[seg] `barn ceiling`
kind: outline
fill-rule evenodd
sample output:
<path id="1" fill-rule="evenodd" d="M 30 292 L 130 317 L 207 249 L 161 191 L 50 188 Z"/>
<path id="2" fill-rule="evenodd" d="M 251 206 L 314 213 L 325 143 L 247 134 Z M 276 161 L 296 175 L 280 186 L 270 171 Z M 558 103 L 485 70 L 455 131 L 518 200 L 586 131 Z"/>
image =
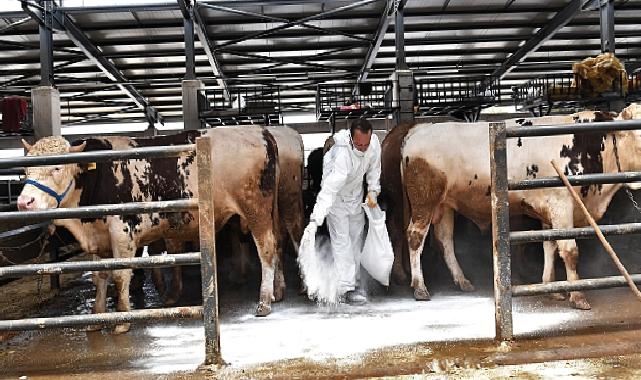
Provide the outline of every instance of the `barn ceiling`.
<path id="1" fill-rule="evenodd" d="M 196 37 L 196 73 L 209 89 L 246 84 L 279 84 L 283 110 L 293 112 L 314 112 L 316 84 L 328 81 L 354 81 L 362 72 L 368 53 L 375 42 L 382 16 L 389 6 L 388 0 L 297 0 L 232 0 L 226 1 L 198 1 L 194 10 L 201 21 L 213 52 L 208 56 L 202 42 Z M 126 88 L 134 88 L 168 121 L 181 119 L 181 82 L 185 76 L 183 17 L 179 2 L 140 5 L 65 7 L 58 8 L 123 76 L 112 79 L 70 39 L 67 33 L 56 29 L 54 36 L 54 80 L 61 93 L 63 124 L 99 121 L 144 121 L 144 113 L 127 94 Z M 478 76 L 494 72 L 572 1 L 556 0 L 408 0 L 404 12 L 406 61 L 418 78 L 446 78 Z M 590 1 L 584 1 L 581 11 L 505 75 L 502 85 L 505 89 L 544 74 L 570 71 L 571 63 L 600 52 L 599 13 Z M 30 90 L 40 82 L 40 68 L 38 24 L 23 11 L 0 13 L 0 91 L 4 94 L 28 95 Z M 615 1 L 616 54 L 624 62 L 637 61 L 641 56 L 641 0 Z M 390 17 L 381 45 L 367 74 L 368 80 L 387 79 L 395 67 L 394 17 Z M 271 30 L 286 23 L 305 18 L 310 20 L 289 27 Z M 212 59 L 216 61 L 221 73 L 213 70 Z"/>

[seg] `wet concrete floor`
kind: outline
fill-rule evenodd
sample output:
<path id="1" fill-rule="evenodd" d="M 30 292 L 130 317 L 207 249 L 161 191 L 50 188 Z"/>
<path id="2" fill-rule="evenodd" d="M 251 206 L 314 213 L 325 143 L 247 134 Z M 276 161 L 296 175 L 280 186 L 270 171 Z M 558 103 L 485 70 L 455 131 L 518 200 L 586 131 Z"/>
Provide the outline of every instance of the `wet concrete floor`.
<path id="1" fill-rule="evenodd" d="M 433 292 L 433 301 L 420 303 L 413 300 L 409 289 L 395 288 L 388 294 L 374 295 L 366 306 L 319 307 L 289 289 L 285 301 L 273 305 L 273 313 L 267 318 L 253 317 L 257 288 L 250 284 L 240 291 L 221 293 L 221 337 L 222 355 L 228 366 L 219 369 L 200 367 L 204 359 L 204 332 L 200 321 L 171 321 L 136 323 L 128 334 L 112 335 L 107 332 L 86 332 L 79 329 L 63 329 L 18 333 L 0 342 L 0 378 L 98 378 L 122 376 L 129 378 L 298 378 L 316 377 L 349 378 L 407 375 L 466 378 L 562 378 L 567 375 L 573 378 L 637 378 L 641 371 L 641 315 L 641 304 L 626 288 L 587 292 L 593 307 L 590 311 L 572 310 L 566 303 L 542 297 L 515 299 L 514 330 L 520 339 L 507 345 L 494 343 L 494 311 L 491 291 L 484 291 L 468 294 L 447 290 Z M 66 282 L 66 290 L 28 312 L 32 316 L 88 313 L 92 304 L 93 288 L 86 277 Z M 145 293 L 132 297 L 135 307 L 157 307 L 160 301 L 148 281 Z M 2 288 L 3 293 L 12 292 L 9 285 Z"/>

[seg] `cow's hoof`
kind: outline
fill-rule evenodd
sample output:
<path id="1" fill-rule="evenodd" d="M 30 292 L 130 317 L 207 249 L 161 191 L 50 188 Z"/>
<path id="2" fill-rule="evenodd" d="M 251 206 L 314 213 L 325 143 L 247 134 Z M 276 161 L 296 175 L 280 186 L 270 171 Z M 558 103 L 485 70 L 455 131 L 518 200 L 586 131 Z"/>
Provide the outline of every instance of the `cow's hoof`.
<path id="1" fill-rule="evenodd" d="M 556 301 L 564 301 L 568 298 L 567 297 L 565 293 L 551 293 L 550 295 L 549 293 L 549 298 Z"/>
<path id="2" fill-rule="evenodd" d="M 582 295 L 571 295 L 570 300 L 571 306 L 576 309 L 583 310 L 590 310 L 591 306 L 586 299 L 584 295 L 580 294 Z"/>
<path id="3" fill-rule="evenodd" d="M 420 301 L 429 301 L 431 298 L 429 292 L 425 289 L 421 289 L 419 288 L 414 290 L 414 296 L 415 300 Z"/>
<path id="4" fill-rule="evenodd" d="M 85 331 L 89 332 L 93 332 L 100 331 L 106 326 L 102 325 L 90 325 L 85 328 Z"/>
<path id="5" fill-rule="evenodd" d="M 130 329 L 131 324 L 129 323 L 123 323 L 125 324 L 120 324 L 116 325 L 112 331 L 112 333 L 116 335 L 125 333 L 129 331 Z"/>
<path id="6" fill-rule="evenodd" d="M 459 288 L 460 286 L 461 291 L 466 292 L 474 292 L 475 290 L 475 288 L 470 281 L 464 278 L 464 279 L 458 282 Z"/>
<path id="7" fill-rule="evenodd" d="M 271 306 L 267 304 L 264 302 L 260 302 L 257 308 L 256 313 L 256 317 L 265 317 L 271 313 Z"/>

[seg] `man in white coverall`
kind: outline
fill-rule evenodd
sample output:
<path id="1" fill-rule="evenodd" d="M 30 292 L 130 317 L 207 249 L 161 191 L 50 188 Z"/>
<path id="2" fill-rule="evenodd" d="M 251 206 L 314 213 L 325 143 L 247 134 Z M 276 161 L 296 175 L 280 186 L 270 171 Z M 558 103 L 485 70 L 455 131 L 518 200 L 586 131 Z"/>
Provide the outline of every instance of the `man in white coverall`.
<path id="1" fill-rule="evenodd" d="M 342 300 L 351 304 L 364 304 L 367 300 L 357 283 L 360 269 L 360 258 L 364 234 L 365 218 L 361 205 L 363 201 L 363 179 L 365 175 L 367 186 L 367 205 L 372 208 L 377 206 L 377 197 L 380 192 L 381 154 L 381 147 L 377 136 L 373 133 L 371 124 L 366 119 L 358 119 L 352 123 L 349 130 L 341 130 L 333 136 L 335 143 L 324 156 L 321 189 L 303 237 L 313 235 L 326 217 L 331 242 L 331 246 L 339 280 L 339 291 Z"/>

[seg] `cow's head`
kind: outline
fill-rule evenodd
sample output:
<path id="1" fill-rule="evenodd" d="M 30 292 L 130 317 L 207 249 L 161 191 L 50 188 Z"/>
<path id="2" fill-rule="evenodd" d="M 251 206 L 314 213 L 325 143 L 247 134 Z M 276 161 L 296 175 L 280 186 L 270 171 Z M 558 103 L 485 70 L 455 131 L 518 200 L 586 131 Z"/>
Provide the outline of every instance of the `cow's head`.
<path id="1" fill-rule="evenodd" d="M 22 211 L 55 208 L 59 207 L 73 189 L 74 185 L 74 178 L 79 169 L 78 164 L 65 164 L 61 165 L 55 165 L 26 168 L 25 171 L 26 176 L 25 185 L 18 199 L 18 209 Z M 33 145 L 28 144 L 24 139 L 22 141 L 28 156 L 37 156 L 56 155 L 83 151 L 85 147 L 85 142 L 77 146 L 71 146 L 63 137 L 46 137 L 38 141 Z"/>

